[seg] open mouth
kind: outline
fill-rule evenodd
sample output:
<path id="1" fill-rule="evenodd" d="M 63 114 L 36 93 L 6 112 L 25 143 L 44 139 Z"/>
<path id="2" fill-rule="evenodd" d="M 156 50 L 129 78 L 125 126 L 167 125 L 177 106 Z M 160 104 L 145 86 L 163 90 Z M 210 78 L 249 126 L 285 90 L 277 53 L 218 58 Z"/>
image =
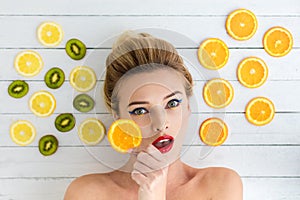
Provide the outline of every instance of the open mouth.
<path id="1" fill-rule="evenodd" d="M 161 136 L 155 140 L 152 144 L 153 145 L 162 153 L 166 153 L 170 151 L 172 149 L 174 141 L 174 138 L 172 136 L 168 135 L 164 135 L 162 136 Z"/>

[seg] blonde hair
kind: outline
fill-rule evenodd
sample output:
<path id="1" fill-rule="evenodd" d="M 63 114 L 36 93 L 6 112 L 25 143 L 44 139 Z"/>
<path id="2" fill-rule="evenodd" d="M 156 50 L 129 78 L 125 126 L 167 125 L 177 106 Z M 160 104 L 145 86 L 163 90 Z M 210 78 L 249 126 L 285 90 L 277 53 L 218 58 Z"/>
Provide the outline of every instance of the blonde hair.
<path id="1" fill-rule="evenodd" d="M 112 102 L 118 102 L 117 97 L 113 97 L 113 92 L 118 82 L 124 74 L 130 70 L 136 73 L 154 70 L 158 68 L 153 65 L 146 65 L 149 64 L 159 64 L 159 66 L 166 66 L 173 69 L 183 76 L 185 80 L 185 90 L 187 97 L 193 96 L 192 95 L 193 80 L 191 75 L 185 66 L 182 57 L 178 53 L 173 45 L 166 41 L 152 36 L 152 35 L 145 33 L 136 33 L 132 31 L 122 33 L 113 45 L 112 51 L 108 56 L 106 60 L 106 73 L 104 83 L 104 97 L 105 103 L 109 110 L 110 111 L 115 110 L 118 114 L 118 103 L 112 106 Z M 144 65 L 153 67 L 145 67 L 139 68 Z M 135 70 L 137 66 L 140 70 Z"/>

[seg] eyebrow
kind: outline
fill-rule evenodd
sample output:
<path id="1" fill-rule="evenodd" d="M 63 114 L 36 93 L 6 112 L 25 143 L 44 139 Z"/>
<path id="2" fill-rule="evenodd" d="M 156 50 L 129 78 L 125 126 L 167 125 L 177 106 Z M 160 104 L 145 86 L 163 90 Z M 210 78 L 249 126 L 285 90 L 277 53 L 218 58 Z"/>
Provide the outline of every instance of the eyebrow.
<path id="1" fill-rule="evenodd" d="M 133 101 L 135 102 L 131 102 L 127 107 L 129 107 L 133 105 L 142 104 L 149 104 L 149 102 L 147 101 Z M 170 94 L 164 97 L 163 100 L 164 100 L 173 96 L 179 93 L 180 94 L 182 94 L 182 92 L 178 91 L 174 91 L 176 92 L 173 92 Z"/>

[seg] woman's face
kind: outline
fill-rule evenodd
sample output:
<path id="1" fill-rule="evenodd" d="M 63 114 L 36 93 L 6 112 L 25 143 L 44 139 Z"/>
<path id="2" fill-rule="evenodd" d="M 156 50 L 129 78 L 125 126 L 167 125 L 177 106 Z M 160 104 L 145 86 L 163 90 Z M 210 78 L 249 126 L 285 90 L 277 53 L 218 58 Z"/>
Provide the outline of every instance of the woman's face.
<path id="1" fill-rule="evenodd" d="M 171 153 L 177 155 L 179 154 L 187 127 L 190 113 L 189 102 L 184 89 L 184 81 L 182 77 L 172 69 L 159 69 L 151 72 L 134 74 L 126 78 L 120 87 L 118 95 L 119 99 L 119 114 L 118 118 L 125 118 L 134 120 L 141 128 L 143 138 L 142 143 L 135 151 L 139 152 L 146 148 L 149 144 L 153 144 L 157 148 L 163 153 L 167 154 Z"/>

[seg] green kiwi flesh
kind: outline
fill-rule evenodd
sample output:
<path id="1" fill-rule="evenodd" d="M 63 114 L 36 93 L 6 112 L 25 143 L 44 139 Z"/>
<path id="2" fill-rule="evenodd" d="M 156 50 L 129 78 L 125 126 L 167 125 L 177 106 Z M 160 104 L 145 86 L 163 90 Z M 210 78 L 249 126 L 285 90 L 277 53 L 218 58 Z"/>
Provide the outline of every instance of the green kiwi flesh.
<path id="1" fill-rule="evenodd" d="M 44 80 L 47 86 L 52 89 L 56 89 L 60 88 L 63 84 L 65 80 L 65 75 L 62 69 L 55 67 L 53 68 L 51 68 L 45 75 Z"/>
<path id="2" fill-rule="evenodd" d="M 70 39 L 66 44 L 65 50 L 66 52 L 72 59 L 77 60 L 81 60 L 86 54 L 86 47 L 84 43 L 79 40 L 74 38 L 75 39 Z"/>
<path id="3" fill-rule="evenodd" d="M 46 135 L 42 137 L 41 137 L 39 141 L 39 150 L 41 154 L 45 156 L 49 156 L 55 153 L 58 147 L 58 141 L 56 137 L 52 135 Z"/>
<path id="4" fill-rule="evenodd" d="M 20 80 L 16 80 L 14 81 L 9 85 L 8 89 L 8 93 L 11 97 L 16 98 L 21 98 L 25 96 L 28 92 L 29 91 L 29 87 L 27 83 L 24 81 Z"/>
<path id="5" fill-rule="evenodd" d="M 89 112 L 90 111 L 94 108 L 94 103 L 95 105 L 93 98 L 92 99 L 89 95 L 85 94 L 80 94 L 76 96 L 73 101 L 73 106 L 77 111 L 85 113 L 85 112 Z"/>
<path id="6" fill-rule="evenodd" d="M 75 122 L 75 117 L 70 113 L 63 113 L 59 115 L 58 115 L 55 120 L 55 126 L 58 131 L 63 132 L 67 132 L 73 129 L 75 125 L 76 121 Z"/>

